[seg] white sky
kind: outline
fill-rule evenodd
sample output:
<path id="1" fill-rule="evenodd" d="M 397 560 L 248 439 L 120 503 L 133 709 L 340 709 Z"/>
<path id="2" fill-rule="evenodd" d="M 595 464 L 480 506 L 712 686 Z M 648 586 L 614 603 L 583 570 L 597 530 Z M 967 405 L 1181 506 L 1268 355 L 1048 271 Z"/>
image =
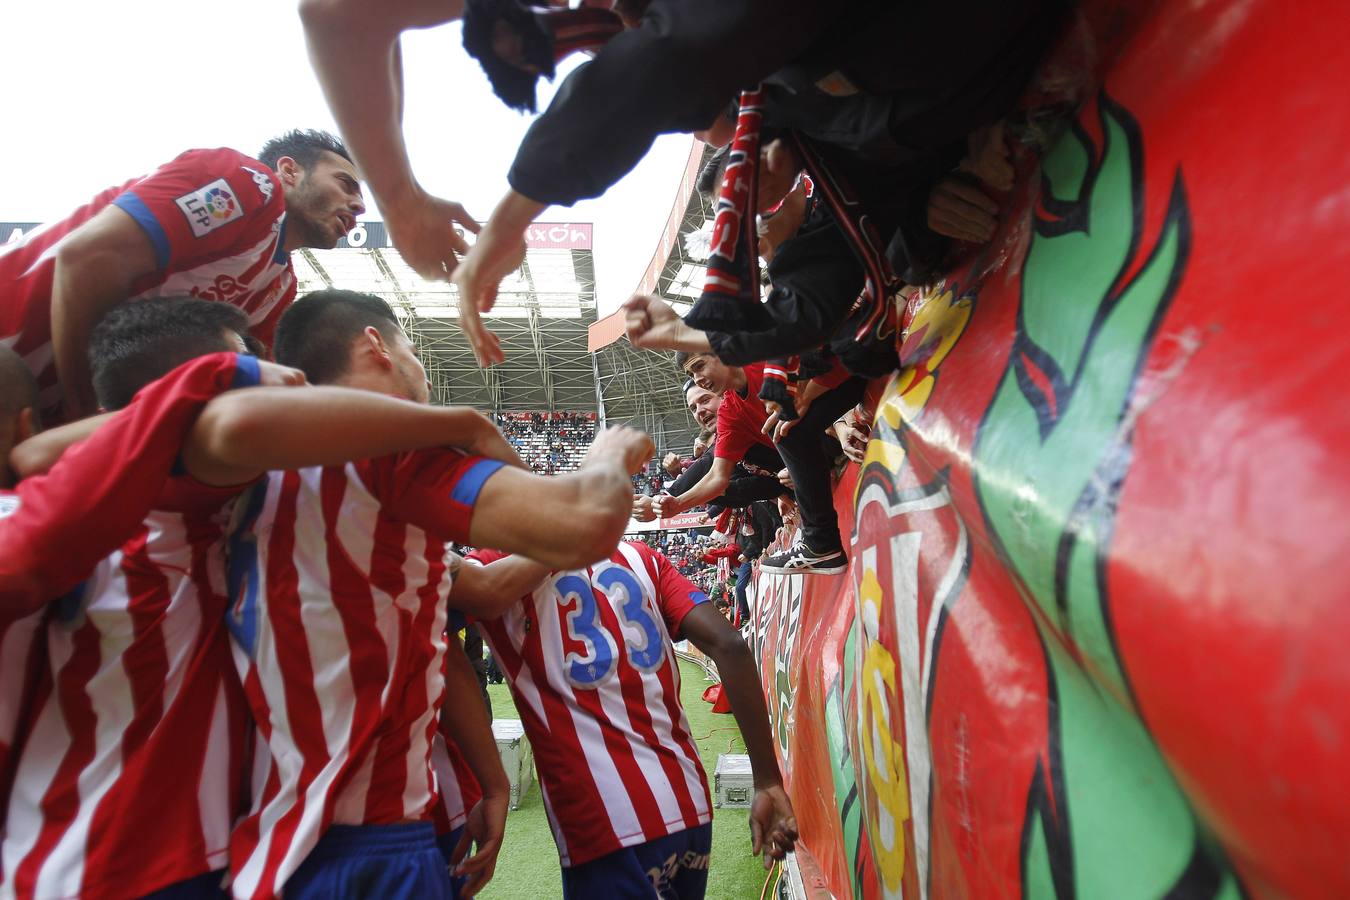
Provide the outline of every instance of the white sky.
<path id="1" fill-rule="evenodd" d="M 99 191 L 147 171 L 192 147 L 230 146 L 253 156 L 268 138 L 294 127 L 335 129 L 308 62 L 294 0 L 140 0 L 128 5 L 82 0 L 47 0 L 41 3 L 10 4 L 0 34 L 0 56 L 8 76 L 0 100 L 4 155 L 0 173 L 0 221 L 46 221 L 65 215 Z M 507 188 L 506 173 L 530 118 L 507 109 L 493 95 L 479 67 L 463 52 L 458 24 L 404 36 L 405 132 L 417 177 L 429 191 L 460 202 L 482 221 Z M 600 199 L 545 211 L 542 220 L 593 222 L 598 302 L 601 317 L 627 298 L 649 263 L 670 210 L 692 139 L 684 135 L 662 136 L 637 169 Z M 551 99 L 553 86 L 541 81 L 540 109 Z M 382 218 L 373 204 L 364 218 Z"/>

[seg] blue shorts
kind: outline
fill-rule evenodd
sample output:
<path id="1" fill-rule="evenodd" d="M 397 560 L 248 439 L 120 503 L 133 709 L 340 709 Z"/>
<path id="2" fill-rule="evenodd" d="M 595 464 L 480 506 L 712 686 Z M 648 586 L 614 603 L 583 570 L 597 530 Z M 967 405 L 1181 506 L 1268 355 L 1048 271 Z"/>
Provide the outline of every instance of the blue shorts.
<path id="1" fill-rule="evenodd" d="M 451 873 L 450 877 L 452 890 L 451 896 L 456 900 L 460 897 L 460 893 L 468 880 L 468 876 L 454 876 L 453 871 L 452 855 L 466 828 L 462 825 L 448 833 L 437 836 L 436 841 L 446 866 Z"/>
<path id="2" fill-rule="evenodd" d="M 429 822 L 391 825 L 332 825 L 284 887 L 284 895 L 289 900 L 328 898 L 380 898 L 384 900 L 415 900 L 453 897 L 448 871 L 436 841 L 434 826 Z"/>
<path id="3" fill-rule="evenodd" d="M 230 893 L 222 886 L 226 876 L 226 870 L 222 869 L 203 874 L 168 885 L 144 896 L 141 900 L 228 900 Z"/>
<path id="4" fill-rule="evenodd" d="M 711 846 L 712 827 L 710 823 L 620 850 L 581 865 L 562 869 L 563 896 L 569 900 L 586 900 L 603 897 L 607 900 L 650 900 L 653 896 L 666 900 L 702 900 L 705 894 Z"/>

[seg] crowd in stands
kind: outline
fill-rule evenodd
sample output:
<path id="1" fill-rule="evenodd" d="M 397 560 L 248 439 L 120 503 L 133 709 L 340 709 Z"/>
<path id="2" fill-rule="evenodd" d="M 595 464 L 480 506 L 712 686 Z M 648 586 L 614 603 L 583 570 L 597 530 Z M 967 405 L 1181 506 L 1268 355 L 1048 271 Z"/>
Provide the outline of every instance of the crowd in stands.
<path id="1" fill-rule="evenodd" d="M 495 416 L 497 424 L 525 463 L 536 473 L 551 475 L 576 470 L 595 436 L 596 426 L 596 414 L 591 412 L 499 412 Z"/>
<path id="2" fill-rule="evenodd" d="M 658 493 L 662 490 L 665 482 L 669 477 L 656 460 L 652 460 L 645 466 L 643 470 L 632 476 L 633 485 L 635 494 Z"/>

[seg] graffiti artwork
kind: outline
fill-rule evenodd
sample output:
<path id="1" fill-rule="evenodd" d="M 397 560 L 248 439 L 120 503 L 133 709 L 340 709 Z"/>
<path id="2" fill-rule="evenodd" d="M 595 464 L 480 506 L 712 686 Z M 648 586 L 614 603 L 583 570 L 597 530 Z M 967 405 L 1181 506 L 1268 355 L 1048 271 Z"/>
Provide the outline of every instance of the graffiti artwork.
<path id="1" fill-rule="evenodd" d="M 1345 547 L 1350 546 L 1350 479 L 1339 461 L 1350 434 L 1350 413 L 1337 388 L 1350 347 L 1325 278 L 1342 267 L 1350 207 L 1334 204 L 1350 174 L 1330 135 L 1350 137 L 1344 113 L 1299 117 L 1289 103 L 1315 104 L 1329 82 L 1308 60 L 1344 42 L 1259 1 L 1199 12 L 1162 2 L 1123 23 L 1119 7 L 1087 4 L 1083 28 L 1110 20 L 1117 43 L 1093 57 L 1102 81 L 1040 146 L 1019 151 L 1019 177 L 995 240 L 907 303 L 899 373 L 882 390 L 865 464 L 850 468 L 835 492 L 842 526 L 851 536 L 847 578 L 759 578 L 756 608 L 763 675 L 804 846 L 830 893 L 842 898 L 1205 898 L 1350 897 L 1350 719 Z M 1257 114 L 1303 154 L 1297 160 L 1233 126 Z M 1256 287 L 1279 259 L 1281 301 Z M 1166 91 L 1156 81 L 1160 65 L 1175 75 Z"/>

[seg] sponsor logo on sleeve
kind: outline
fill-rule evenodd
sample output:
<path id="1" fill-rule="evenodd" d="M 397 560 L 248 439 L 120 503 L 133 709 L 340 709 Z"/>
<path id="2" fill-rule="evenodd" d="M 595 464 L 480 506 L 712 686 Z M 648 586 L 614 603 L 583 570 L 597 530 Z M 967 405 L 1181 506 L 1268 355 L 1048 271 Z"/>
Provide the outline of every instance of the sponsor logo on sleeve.
<path id="1" fill-rule="evenodd" d="M 268 202 L 272 199 L 274 187 L 272 179 L 268 174 L 247 166 L 240 167 L 250 174 L 254 183 L 264 198 L 264 202 Z"/>
<path id="2" fill-rule="evenodd" d="M 10 516 L 20 508 L 21 502 L 19 496 L 7 495 L 0 495 L 0 519 Z"/>
<path id="3" fill-rule="evenodd" d="M 175 202 L 187 219 L 195 237 L 203 237 L 212 231 L 243 216 L 242 206 L 225 179 L 221 178 L 176 199 Z"/>

